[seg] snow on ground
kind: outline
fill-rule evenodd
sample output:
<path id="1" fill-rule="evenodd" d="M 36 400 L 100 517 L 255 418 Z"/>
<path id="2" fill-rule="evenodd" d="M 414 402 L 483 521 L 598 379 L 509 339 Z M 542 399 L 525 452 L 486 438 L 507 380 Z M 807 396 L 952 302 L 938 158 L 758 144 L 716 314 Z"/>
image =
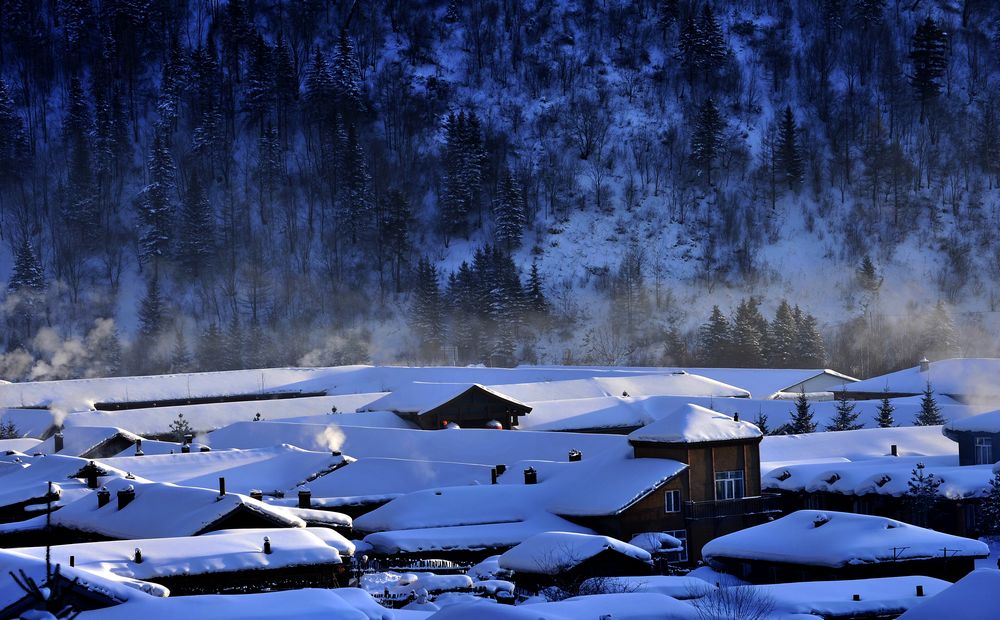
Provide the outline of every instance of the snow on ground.
<path id="1" fill-rule="evenodd" d="M 810 614 L 824 618 L 879 617 L 892 617 L 920 604 L 927 599 L 916 595 L 916 586 L 922 586 L 926 597 L 933 596 L 944 591 L 952 585 L 948 581 L 922 576 L 895 577 L 837 581 L 824 581 L 753 586 L 748 586 L 773 603 L 775 616 L 785 616 L 797 614 Z M 854 600 L 854 595 L 859 595 L 860 600 Z M 709 600 L 714 594 L 708 594 Z"/>
<path id="2" fill-rule="evenodd" d="M 628 593 L 654 593 L 666 595 L 681 600 L 698 598 L 706 595 L 715 590 L 716 586 L 696 577 L 676 575 L 646 575 L 642 576 L 608 577 L 594 578 L 584 581 L 581 587 L 584 591 L 602 588 L 611 593 L 617 592 Z"/>
<path id="3" fill-rule="evenodd" d="M 982 542 L 943 533 L 882 517 L 830 511 L 800 510 L 773 521 L 725 535 L 708 542 L 702 549 L 703 556 L 709 564 L 717 557 L 796 563 L 817 566 L 839 567 L 848 564 L 888 562 L 897 560 L 926 559 L 940 556 L 942 548 L 948 548 L 949 557 L 988 556 L 989 548 Z"/>

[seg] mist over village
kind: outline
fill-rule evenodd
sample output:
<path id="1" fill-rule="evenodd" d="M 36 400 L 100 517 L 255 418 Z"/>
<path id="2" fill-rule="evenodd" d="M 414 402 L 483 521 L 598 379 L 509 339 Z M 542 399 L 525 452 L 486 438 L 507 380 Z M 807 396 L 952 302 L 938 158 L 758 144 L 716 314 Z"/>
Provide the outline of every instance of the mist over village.
<path id="1" fill-rule="evenodd" d="M 1000 615 L 1000 39 L 1000 2 L 980 0 L 0 0 L 0 620 L 211 619 L 538 620 L 996 620 Z"/>

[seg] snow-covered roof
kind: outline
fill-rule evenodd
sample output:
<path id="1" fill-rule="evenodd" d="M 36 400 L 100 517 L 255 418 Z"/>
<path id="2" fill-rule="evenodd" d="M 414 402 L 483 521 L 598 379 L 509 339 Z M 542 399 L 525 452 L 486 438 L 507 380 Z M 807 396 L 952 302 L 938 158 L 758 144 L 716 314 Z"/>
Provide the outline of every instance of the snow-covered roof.
<path id="1" fill-rule="evenodd" d="M 743 420 L 737 421 L 728 416 L 697 405 L 687 404 L 655 422 L 633 432 L 628 436 L 631 441 L 674 443 L 693 443 L 761 438 L 762 433 L 755 425 Z"/>
<path id="2" fill-rule="evenodd" d="M 976 569 L 950 587 L 914 607 L 899 617 L 899 620 L 940 620 L 944 618 L 959 618 L 963 620 L 995 620 L 1000 606 L 1000 571 L 992 569 Z"/>
<path id="3" fill-rule="evenodd" d="M 916 595 L 916 589 L 918 585 L 923 587 L 925 597 L 933 596 L 947 589 L 952 584 L 939 579 L 923 576 L 902 576 L 896 577 L 833 581 L 822 581 L 750 586 L 743 586 L 756 591 L 773 603 L 775 615 L 808 614 L 824 618 L 892 617 L 918 605 L 927 599 Z M 854 595 L 859 595 L 860 600 L 854 601 Z"/>
<path id="4" fill-rule="evenodd" d="M 53 491 L 59 495 L 57 505 L 66 505 L 92 492 L 82 481 L 71 477 L 87 464 L 88 460 L 72 456 L 52 455 L 27 456 L 22 455 L 0 455 L 0 506 L 6 506 L 44 497 L 48 494 L 48 483 L 52 482 Z M 110 472 L 114 475 L 120 475 L 120 472 Z"/>
<path id="5" fill-rule="evenodd" d="M 552 575 L 569 570 L 583 562 L 607 550 L 611 550 L 642 562 L 651 562 L 651 556 L 646 550 L 610 537 L 569 532 L 550 531 L 534 535 L 500 555 L 499 564 L 501 568 L 518 572 Z"/>
<path id="6" fill-rule="evenodd" d="M 102 463 L 147 479 L 187 486 L 217 489 L 219 477 L 225 477 L 228 490 L 245 494 L 255 489 L 268 493 L 289 491 L 301 483 L 347 463 L 345 457 L 325 452 L 308 451 L 282 444 L 268 447 L 243 450 L 216 450 L 208 452 L 175 453 L 171 454 L 121 457 L 101 459 Z"/>
<path id="7" fill-rule="evenodd" d="M 971 432 L 994 433 L 1000 433 L 1000 410 L 987 412 L 957 420 L 953 420 L 944 425 L 943 432 Z"/>
<path id="8" fill-rule="evenodd" d="M 389 499 L 408 493 L 435 487 L 455 486 L 491 483 L 491 466 L 477 464 L 371 457 L 360 459 L 308 483 L 313 498 L 375 498 Z"/>
<path id="9" fill-rule="evenodd" d="M 647 372 L 631 376 L 597 376 L 571 380 L 536 382 L 497 386 L 491 387 L 523 402 L 559 401 L 617 396 L 643 397 L 668 395 L 677 396 L 727 398 L 746 398 L 751 395 L 745 390 L 707 377 L 678 370 Z"/>
<path id="10" fill-rule="evenodd" d="M 997 401 L 1000 397 L 1000 359 L 990 358 L 956 358 L 931 362 L 928 371 L 922 372 L 918 366 L 875 377 L 847 385 L 844 389 L 848 394 L 854 393 L 881 394 L 884 390 L 894 394 L 919 394 L 924 391 L 929 380 L 935 393 L 961 397 L 968 401 Z"/>
<path id="11" fill-rule="evenodd" d="M 921 426 L 865 429 L 853 431 L 820 432 L 808 434 L 764 437 L 760 446 L 761 468 L 765 472 L 785 464 L 797 462 L 814 462 L 833 459 L 842 460 L 866 460 L 891 454 L 891 445 L 896 445 L 900 456 L 953 456 L 957 465 L 958 448 L 955 443 L 942 435 L 940 426 Z"/>
<path id="12" fill-rule="evenodd" d="M 126 442 L 132 442 L 142 438 L 121 428 L 109 426 L 76 426 L 63 429 L 63 447 L 57 454 L 77 456 L 87 456 L 89 452 L 100 446 L 111 439 L 120 438 Z M 55 443 L 56 439 L 54 434 L 31 450 L 43 454 L 52 454 L 57 453 Z"/>
<path id="13" fill-rule="evenodd" d="M 679 600 L 698 598 L 706 595 L 715 590 L 716 586 L 698 578 L 685 575 L 644 575 L 642 576 L 608 577 L 591 578 L 583 582 L 582 587 L 583 591 L 600 591 L 644 593 L 653 593 L 662 594 Z"/>
<path id="14" fill-rule="evenodd" d="M 707 543 L 701 551 L 707 562 L 721 557 L 835 567 L 846 565 L 936 558 L 942 556 L 942 549 L 948 548 L 948 557 L 986 557 L 989 553 L 986 543 L 947 534 L 882 517 L 830 511 L 800 510 L 777 520 L 722 536 Z"/>
<path id="15" fill-rule="evenodd" d="M 337 547 L 353 547 L 351 543 L 332 530 L 317 528 L 285 528 L 281 529 L 228 531 L 205 536 L 141 539 L 61 545 L 50 548 L 52 561 L 68 565 L 70 556 L 75 557 L 75 567 L 106 576 L 146 580 L 177 576 L 195 576 L 221 572 L 285 568 L 294 566 L 341 563 L 341 556 Z M 41 559 L 45 558 L 46 549 L 42 547 L 18 549 L 22 553 Z M 263 550 L 263 540 L 266 535 L 271 543 L 271 553 L 265 554 Z M 141 549 L 142 563 L 134 563 L 135 548 Z M 339 537 L 340 543 L 336 546 L 327 543 L 331 536 Z"/>
<path id="16" fill-rule="evenodd" d="M 11 451 L 15 452 L 24 453 L 33 452 L 34 447 L 41 443 L 41 440 L 28 437 L 23 438 L 5 439 L 0 439 L 0 455 Z"/>
<path id="17" fill-rule="evenodd" d="M 663 532 L 643 532 L 632 537 L 628 543 L 643 549 L 652 554 L 661 553 L 665 551 L 682 549 L 683 542 L 675 537 Z"/>
<path id="18" fill-rule="evenodd" d="M 516 405 L 527 406 L 497 389 L 492 389 L 477 383 L 443 383 L 413 382 L 359 408 L 359 412 L 370 411 L 389 411 L 400 413 L 420 415 L 443 405 L 471 390 L 481 390 L 498 398 L 509 401 Z"/>
<path id="19" fill-rule="evenodd" d="M 269 505 L 246 496 L 232 493 L 219 498 L 217 490 L 179 486 L 140 479 L 110 478 L 103 483 L 111 494 L 111 502 L 99 508 L 96 493 L 91 492 L 51 514 L 52 525 L 76 530 L 116 539 L 180 537 L 199 534 L 235 510 L 242 508 L 257 514 L 277 527 L 305 527 L 305 522 L 286 509 Z M 0 525 L 0 531 L 19 530 L 44 527 L 46 517 L 42 516 L 20 523 Z M 119 511 L 116 493 L 129 487 L 135 490 L 135 499 Z"/>
<path id="20" fill-rule="evenodd" d="M 888 457 L 853 462 L 789 464 L 772 469 L 762 476 L 762 488 L 812 492 L 830 492 L 854 495 L 876 494 L 900 497 L 907 493 L 912 473 L 918 462 L 925 464 L 925 473 L 942 481 L 937 494 L 950 499 L 959 499 L 983 496 L 988 490 L 990 481 L 993 477 L 993 465 L 959 466 L 955 457 Z"/>
<path id="21" fill-rule="evenodd" d="M 323 451 L 335 448 L 355 458 L 374 457 L 443 461 L 492 465 L 526 459 L 565 460 L 568 450 L 577 449 L 589 455 L 610 453 L 625 454 L 631 452 L 626 437 L 588 433 L 558 433 L 490 430 L 486 429 L 459 429 L 444 431 L 375 428 L 277 422 L 240 422 L 210 433 L 206 439 L 213 448 L 259 448 L 285 443 L 309 450 Z"/>

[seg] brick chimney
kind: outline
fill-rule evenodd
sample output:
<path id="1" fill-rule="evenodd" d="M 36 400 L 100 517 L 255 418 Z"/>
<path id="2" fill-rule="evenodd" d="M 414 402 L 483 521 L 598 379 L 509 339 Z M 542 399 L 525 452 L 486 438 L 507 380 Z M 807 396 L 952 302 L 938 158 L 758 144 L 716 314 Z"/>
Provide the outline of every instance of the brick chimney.
<path id="1" fill-rule="evenodd" d="M 529 485 L 537 484 L 537 471 L 532 467 L 528 467 L 530 468 L 524 469 L 524 484 Z"/>
<path id="2" fill-rule="evenodd" d="M 225 477 L 219 477 L 219 496 L 222 497 L 226 495 L 226 488 Z"/>
<path id="3" fill-rule="evenodd" d="M 568 454 L 568 462 L 576 462 L 581 461 L 583 457 L 583 453 L 580 451 L 575 449 L 571 449 Z"/>
<path id="4" fill-rule="evenodd" d="M 98 509 L 110 503 L 110 491 L 106 487 L 102 487 L 97 493 L 98 505 Z"/>
<path id="5" fill-rule="evenodd" d="M 143 456 L 144 454 L 143 450 L 142 449 L 142 440 L 137 438 L 135 441 L 135 456 Z"/>
<path id="6" fill-rule="evenodd" d="M 133 485 L 130 485 L 125 489 L 117 491 L 118 510 L 122 509 L 131 503 L 135 498 L 135 490 Z"/>
<path id="7" fill-rule="evenodd" d="M 311 508 L 311 491 L 307 488 L 301 488 L 298 492 L 298 508 Z"/>
<path id="8" fill-rule="evenodd" d="M 54 435 L 54 452 L 61 452 L 64 448 L 64 437 L 61 427 Z"/>

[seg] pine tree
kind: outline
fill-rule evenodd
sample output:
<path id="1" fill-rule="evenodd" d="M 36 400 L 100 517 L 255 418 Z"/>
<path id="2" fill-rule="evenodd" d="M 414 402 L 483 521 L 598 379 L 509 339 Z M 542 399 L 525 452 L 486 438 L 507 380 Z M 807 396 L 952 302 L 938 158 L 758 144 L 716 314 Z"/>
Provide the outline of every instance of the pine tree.
<path id="1" fill-rule="evenodd" d="M 928 16 L 917 28 L 911 40 L 911 49 L 909 56 L 913 64 L 913 71 L 910 80 L 920 104 L 920 123 L 924 122 L 926 114 L 926 106 L 939 95 L 942 86 L 940 81 L 946 71 L 948 47 L 947 35 L 932 17 Z"/>
<path id="2" fill-rule="evenodd" d="M 291 51 L 285 41 L 280 31 L 274 50 L 274 70 L 276 99 L 279 112 L 283 120 L 288 111 L 292 109 L 299 96 L 299 87 L 298 76 L 292 57 Z M 284 119 L 280 125 L 284 128 Z"/>
<path id="3" fill-rule="evenodd" d="M 928 380 L 921 401 L 921 406 L 920 411 L 914 421 L 914 425 L 919 426 L 944 425 L 945 421 L 936 402 L 931 384 Z"/>
<path id="4" fill-rule="evenodd" d="M 97 319 L 92 330 L 88 334 L 86 340 L 86 349 L 91 352 L 91 361 L 86 373 L 87 377 L 111 377 L 116 376 L 121 372 L 122 358 L 122 347 L 118 332 L 112 319 Z"/>
<path id="5" fill-rule="evenodd" d="M 400 293 L 402 289 L 402 274 L 404 265 L 409 263 L 412 250 L 412 243 L 410 237 L 410 231 L 413 221 L 413 213 L 405 195 L 399 189 L 392 189 L 388 194 L 381 216 L 381 223 L 379 227 L 381 247 L 388 248 L 395 291 Z"/>
<path id="6" fill-rule="evenodd" d="M 879 276 L 875 266 L 869 255 L 865 255 L 856 273 L 858 282 L 862 289 L 871 294 L 877 293 L 883 282 L 883 278 Z"/>
<path id="7" fill-rule="evenodd" d="M 339 38 L 331 69 L 333 93 L 340 113 L 348 123 L 357 121 L 367 108 L 362 91 L 359 65 L 348 35 L 346 29 L 342 29 Z"/>
<path id="8" fill-rule="evenodd" d="M 510 252 L 519 247 L 525 223 L 525 215 L 524 204 L 521 189 L 509 170 L 505 170 L 494 203 L 495 234 L 497 245 Z"/>
<path id="9" fill-rule="evenodd" d="M 713 308 L 708 322 L 702 325 L 699 331 L 699 340 L 700 352 L 704 363 L 710 367 L 726 367 L 732 364 L 731 360 L 732 342 L 729 322 L 716 304 Z"/>
<path id="10" fill-rule="evenodd" d="M 789 427 L 792 434 L 800 434 L 816 432 L 817 426 L 814 419 L 810 404 L 803 389 L 795 400 L 795 410 L 791 418 Z"/>
<path id="11" fill-rule="evenodd" d="M 657 24 L 665 36 L 670 27 L 679 19 L 679 4 L 678 0 L 659 0 L 657 7 Z"/>
<path id="12" fill-rule="evenodd" d="M 198 343 L 196 357 L 197 355 L 198 370 L 203 372 L 223 370 L 226 364 L 226 339 L 217 323 L 213 322 L 203 333 Z"/>
<path id="13" fill-rule="evenodd" d="M 164 64 L 157 105 L 157 110 L 159 117 L 156 123 L 156 130 L 169 134 L 176 128 L 181 99 L 187 85 L 187 72 L 179 41 L 174 37 L 167 61 Z"/>
<path id="14" fill-rule="evenodd" d="M 691 140 L 691 159 L 698 171 L 699 176 L 703 175 L 706 183 L 712 185 L 712 180 L 711 176 L 714 163 L 722 149 L 722 133 L 726 124 L 712 98 L 707 98 L 698 111 Z"/>
<path id="15" fill-rule="evenodd" d="M 544 287 L 538 267 L 537 261 L 533 261 L 529 274 L 527 286 L 527 304 L 528 310 L 538 315 L 546 315 L 548 312 L 549 304 L 544 292 Z"/>
<path id="16" fill-rule="evenodd" d="M 234 312 L 230 320 L 224 339 L 223 365 L 222 369 L 227 370 L 237 370 L 245 368 L 244 357 L 246 343 L 244 333 L 240 319 L 239 314 Z"/>
<path id="17" fill-rule="evenodd" d="M 183 413 L 178 413 L 177 417 L 168 427 L 173 436 L 173 440 L 178 443 L 186 443 L 186 436 L 194 433 L 193 429 Z"/>
<path id="18" fill-rule="evenodd" d="M 0 190 L 6 181 L 21 180 L 25 167 L 30 163 L 30 149 L 23 120 L 18 116 L 5 81 L 0 78 Z"/>
<path id="19" fill-rule="evenodd" d="M 148 281 L 146 292 L 140 303 L 138 314 L 139 324 L 139 336 L 147 339 L 147 346 L 151 339 L 155 338 L 160 334 L 165 322 L 165 308 L 160 292 L 159 279 L 154 276 Z"/>
<path id="20" fill-rule="evenodd" d="M 894 414 L 895 408 L 891 402 L 888 393 L 888 389 L 885 390 L 878 409 L 876 420 L 879 428 L 889 428 L 895 426 Z"/>
<path id="21" fill-rule="evenodd" d="M 43 268 L 29 239 L 25 238 L 18 247 L 14 260 L 13 272 L 7 284 L 7 305 L 10 319 L 8 333 L 8 345 L 11 350 L 21 346 L 34 335 L 35 323 L 43 311 L 44 305 L 44 293 L 47 285 Z"/>
<path id="22" fill-rule="evenodd" d="M 276 86 L 276 72 L 274 52 L 264 39 L 262 35 L 257 32 L 251 50 L 250 60 L 247 67 L 247 81 L 244 96 L 244 106 L 263 134 L 265 119 L 275 102 Z"/>
<path id="23" fill-rule="evenodd" d="M 35 253 L 33 245 L 29 239 L 25 238 L 18 247 L 14 260 L 13 272 L 8 282 L 7 291 L 14 292 L 39 293 L 45 290 L 46 282 L 43 268 Z"/>
<path id="24" fill-rule="evenodd" d="M 775 368 L 792 368 L 797 358 L 796 352 L 797 332 L 797 327 L 792 309 L 786 300 L 782 300 L 777 308 L 775 317 L 770 326 L 767 353 L 768 366 Z"/>
<path id="25" fill-rule="evenodd" d="M 333 118 L 335 106 L 335 95 L 334 78 L 318 46 L 314 53 L 313 59 L 306 73 L 304 88 L 305 88 L 304 98 L 306 106 L 307 120 L 321 124 Z"/>
<path id="26" fill-rule="evenodd" d="M 822 14 L 824 27 L 828 37 L 839 31 L 843 28 L 843 20 L 845 8 L 845 4 L 844 0 L 822 0 Z"/>
<path id="27" fill-rule="evenodd" d="M 952 357 L 958 353 L 958 348 L 956 341 L 955 327 L 947 308 L 943 301 L 938 300 L 934 310 L 927 323 L 922 336 L 921 349 L 926 352 L 930 359 L 942 359 Z"/>
<path id="28" fill-rule="evenodd" d="M 140 254 L 143 261 L 154 262 L 169 255 L 172 228 L 173 210 L 172 198 L 175 187 L 175 175 L 176 171 L 166 138 L 161 131 L 156 131 L 149 159 L 149 172 L 150 182 L 143 190 L 139 198 L 139 214 L 143 225 Z"/>
<path id="29" fill-rule="evenodd" d="M 764 366 L 764 353 L 762 343 L 763 337 L 761 326 L 764 321 L 760 315 L 757 302 L 753 298 L 741 301 L 737 309 L 733 324 L 731 345 L 732 349 L 732 365 L 739 367 L 745 367 L 758 368 Z"/>
<path id="30" fill-rule="evenodd" d="M 341 221 L 350 236 L 351 243 L 355 244 L 371 227 L 371 215 L 373 208 L 370 195 L 371 178 L 369 174 L 365 154 L 359 142 L 356 127 L 352 125 L 348 128 L 343 154 L 342 174 L 344 178 L 341 201 Z"/>
<path id="31" fill-rule="evenodd" d="M 175 333 L 175 341 L 172 349 L 169 370 L 172 373 L 187 373 L 193 370 L 192 358 L 185 338 L 183 329 L 178 328 Z"/>
<path id="32" fill-rule="evenodd" d="M 752 423 L 760 430 L 762 434 L 769 435 L 771 431 L 768 426 L 768 416 L 759 409 L 758 413 Z"/>
<path id="33" fill-rule="evenodd" d="M 462 111 L 458 115 L 450 114 L 445 124 L 446 144 L 443 157 L 445 164 L 443 190 L 440 203 L 440 226 L 446 234 L 463 234 L 467 232 L 469 214 L 479 209 L 480 191 L 485 155 L 482 145 L 482 138 L 479 121 L 475 114 Z"/>
<path id="34" fill-rule="evenodd" d="M 907 484 L 908 489 L 905 495 L 905 500 L 913 516 L 912 521 L 916 526 L 928 526 L 929 516 L 940 501 L 939 488 L 943 480 L 933 474 L 925 473 L 925 463 L 917 463 L 911 473 L 911 477 Z"/>
<path id="35" fill-rule="evenodd" d="M 797 353 L 798 362 L 796 366 L 803 368 L 824 368 L 826 363 L 826 353 L 823 340 L 818 330 L 816 318 L 810 314 L 803 314 L 798 322 Z"/>
<path id="36" fill-rule="evenodd" d="M 857 430 L 861 429 L 865 426 L 857 421 L 861 412 L 857 412 L 855 403 L 847 398 L 845 386 L 837 399 L 836 414 L 830 425 L 827 426 L 826 430 L 831 431 L 840 431 Z"/>
<path id="37" fill-rule="evenodd" d="M 803 180 L 803 165 L 802 158 L 797 137 L 798 129 L 790 106 L 786 106 L 781 124 L 776 152 L 778 159 L 778 167 L 782 172 L 789 190 L 798 190 Z"/>
<path id="38" fill-rule="evenodd" d="M 860 21 L 863 28 L 868 28 L 881 24 L 884 16 L 886 0 L 854 0 L 854 11 L 857 18 Z"/>
<path id="39" fill-rule="evenodd" d="M 178 227 L 177 259 L 184 273 L 196 279 L 208 266 L 211 259 L 215 254 L 215 235 L 214 214 L 198 173 L 193 172 L 181 210 Z"/>
<path id="40" fill-rule="evenodd" d="M 63 130 L 63 139 L 69 154 L 69 164 L 67 176 L 66 197 L 62 205 L 61 213 L 63 220 L 86 248 L 92 247 L 96 240 L 99 218 L 96 197 L 91 139 L 92 123 L 85 95 L 79 78 L 75 76 L 71 78 L 67 99 L 67 113 L 64 119 Z"/>
<path id="41" fill-rule="evenodd" d="M 420 350 L 422 359 L 433 360 L 439 359 L 443 338 L 443 314 L 437 269 L 427 258 L 423 256 L 418 263 L 416 278 L 415 294 L 411 311 L 413 316 L 413 325 L 420 342 Z"/>
<path id="42" fill-rule="evenodd" d="M 1000 471 L 996 471 L 991 479 L 986 493 L 983 497 L 979 507 L 979 515 L 980 527 L 983 534 L 994 539 L 1000 535 Z"/>

